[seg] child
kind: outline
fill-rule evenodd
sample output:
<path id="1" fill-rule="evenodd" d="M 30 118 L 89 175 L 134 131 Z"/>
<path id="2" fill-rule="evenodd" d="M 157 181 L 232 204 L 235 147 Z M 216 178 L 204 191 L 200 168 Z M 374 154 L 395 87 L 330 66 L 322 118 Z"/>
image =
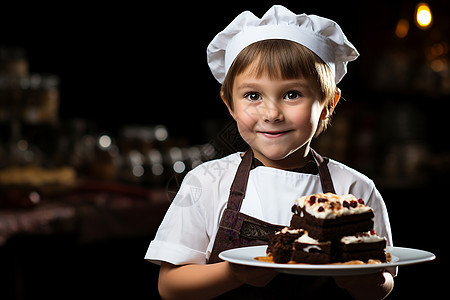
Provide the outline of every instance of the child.
<path id="1" fill-rule="evenodd" d="M 146 259 L 161 265 L 158 289 L 163 298 L 205 299 L 219 296 L 246 299 L 274 298 L 290 291 L 295 298 L 321 297 L 329 294 L 334 297 L 351 295 L 356 298 L 384 298 L 393 287 L 393 277 L 389 272 L 357 277 L 317 277 L 280 275 L 270 269 L 246 267 L 221 261 L 218 256 L 221 251 L 233 248 L 267 243 L 267 233 L 289 224 L 291 216 L 290 208 L 299 196 L 322 192 L 351 193 L 364 199 L 375 212 L 374 231 L 388 239 L 388 244 L 393 245 L 387 212 L 383 200 L 370 179 L 341 163 L 323 158 L 310 147 L 311 140 L 326 128 L 340 95 L 336 85 L 346 73 L 347 62 L 358 58 L 358 53 L 335 22 L 318 16 L 296 15 L 282 6 L 274 6 L 260 19 L 249 12 L 243 12 L 208 45 L 208 62 L 214 76 L 222 85 L 221 96 L 231 115 L 235 119 L 240 135 L 250 147 L 247 151 L 204 163 L 187 174 L 154 239 L 147 250 Z"/>

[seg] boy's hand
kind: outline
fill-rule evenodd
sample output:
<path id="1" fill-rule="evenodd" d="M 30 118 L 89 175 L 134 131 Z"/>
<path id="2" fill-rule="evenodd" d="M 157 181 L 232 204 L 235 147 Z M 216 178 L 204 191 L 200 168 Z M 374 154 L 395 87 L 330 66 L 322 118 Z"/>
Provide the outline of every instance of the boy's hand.
<path id="1" fill-rule="evenodd" d="M 393 278 L 391 274 L 387 272 L 380 272 L 378 273 L 370 274 L 366 275 L 350 276 L 338 276 L 334 277 L 336 284 L 341 288 L 345 289 L 356 299 L 382 299 L 386 297 L 391 291 L 394 283 Z"/>
<path id="2" fill-rule="evenodd" d="M 233 276 L 244 283 L 251 285 L 251 286 L 262 287 L 268 284 L 278 273 L 278 272 L 272 269 L 268 268 L 253 267 L 229 263 L 229 269 Z"/>

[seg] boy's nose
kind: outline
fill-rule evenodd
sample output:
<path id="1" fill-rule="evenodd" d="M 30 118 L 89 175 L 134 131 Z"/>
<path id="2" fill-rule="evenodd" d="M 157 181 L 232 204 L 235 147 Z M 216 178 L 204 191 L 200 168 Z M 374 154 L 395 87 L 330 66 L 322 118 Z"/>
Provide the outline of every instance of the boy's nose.
<path id="1" fill-rule="evenodd" d="M 279 105 L 276 101 L 270 100 L 264 103 L 264 105 L 263 118 L 264 122 L 268 123 L 279 122 L 283 120 L 283 113 Z"/>

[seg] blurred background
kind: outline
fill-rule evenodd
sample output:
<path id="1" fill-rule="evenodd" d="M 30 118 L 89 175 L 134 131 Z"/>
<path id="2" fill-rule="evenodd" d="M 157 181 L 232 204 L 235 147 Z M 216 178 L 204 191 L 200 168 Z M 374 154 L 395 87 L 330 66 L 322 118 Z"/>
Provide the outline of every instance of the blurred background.
<path id="1" fill-rule="evenodd" d="M 1 5 L 0 18 L 0 299 L 68 299 L 84 297 L 115 297 L 131 299 L 158 298 L 157 287 L 158 268 L 142 259 L 185 173 L 202 162 L 240 150 L 242 146 L 233 123 L 219 97 L 220 86 L 212 76 L 206 62 L 206 48 L 211 39 L 243 10 L 250 10 L 260 17 L 273 4 L 283 4 L 296 13 L 316 14 L 335 20 L 360 52 L 360 58 L 348 66 L 349 72 L 340 84 L 343 96 L 336 110 L 332 126 L 313 143 L 317 151 L 357 169 L 373 179 L 384 198 L 389 211 L 395 245 L 431 251 L 438 256 L 434 262 L 400 268 L 394 291 L 390 298 L 401 299 L 422 293 L 433 295 L 444 292 L 443 275 L 448 262 L 442 246 L 447 196 L 445 192 L 449 181 L 450 155 L 447 109 L 450 98 L 450 2 L 442 0 L 418 1 L 315 1 L 311 2 L 293 1 L 198 4 L 189 3 L 177 4 L 159 3 L 149 7 L 143 3 L 131 2 L 102 5 L 87 3 Z"/>

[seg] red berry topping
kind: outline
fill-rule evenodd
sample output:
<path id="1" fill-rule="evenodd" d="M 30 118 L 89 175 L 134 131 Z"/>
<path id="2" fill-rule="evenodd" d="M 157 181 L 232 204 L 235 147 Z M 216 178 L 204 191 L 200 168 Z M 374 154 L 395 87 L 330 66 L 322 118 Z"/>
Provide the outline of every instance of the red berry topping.
<path id="1" fill-rule="evenodd" d="M 316 198 L 314 195 L 310 197 L 309 200 L 308 199 L 310 205 L 313 205 L 315 203 L 316 199 Z"/>
<path id="2" fill-rule="evenodd" d="M 361 198 L 359 198 L 358 200 L 358 204 L 359 203 L 364 205 L 364 200 Z"/>
<path id="3" fill-rule="evenodd" d="M 353 200 L 350 202 L 350 205 L 352 208 L 356 208 L 358 205 L 357 201 Z"/>
<path id="4" fill-rule="evenodd" d="M 350 207 L 350 203 L 348 201 L 344 200 L 343 202 L 343 206 L 349 209 Z"/>
<path id="5" fill-rule="evenodd" d="M 318 212 L 320 212 L 324 211 L 324 207 L 320 206 L 318 209 Z"/>
<path id="6" fill-rule="evenodd" d="M 327 202 L 328 200 L 324 198 L 319 198 L 317 201 L 320 203 Z"/>

